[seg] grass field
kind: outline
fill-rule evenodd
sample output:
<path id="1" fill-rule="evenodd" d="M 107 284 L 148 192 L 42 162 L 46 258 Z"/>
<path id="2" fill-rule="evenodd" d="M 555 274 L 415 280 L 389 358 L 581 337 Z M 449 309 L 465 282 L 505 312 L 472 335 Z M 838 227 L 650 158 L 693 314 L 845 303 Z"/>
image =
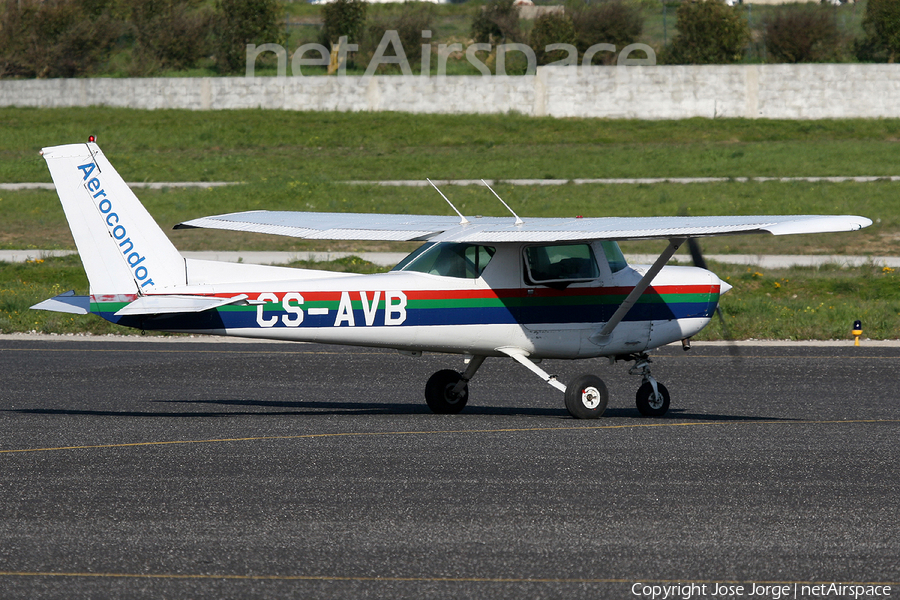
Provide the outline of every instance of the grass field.
<path id="1" fill-rule="evenodd" d="M 180 250 L 361 250 L 394 249 L 388 245 L 353 242 L 305 242 L 283 237 L 210 231 L 170 231 L 174 223 L 204 215 L 261 208 L 297 210 L 447 214 L 449 209 L 432 189 L 347 185 L 348 180 L 451 178 L 591 178 L 624 177 L 898 175 L 900 120 L 873 120 L 794 122 L 697 119 L 673 122 L 610 121 L 593 119 L 537 119 L 519 115 L 451 116 L 380 113 L 301 113 L 257 110 L 204 112 L 91 109 L 0 109 L 0 182 L 47 181 L 50 177 L 38 152 L 41 147 L 79 141 L 93 133 L 119 172 L 129 181 L 225 180 L 244 183 L 223 188 L 142 190 L 137 193 Z M 859 233 L 813 236 L 712 238 L 703 244 L 707 253 L 763 253 L 900 255 L 900 183 L 729 182 L 708 184 L 497 186 L 497 190 L 522 216 L 614 216 L 817 213 L 862 214 L 877 224 Z M 844 271 L 815 270 L 755 275 L 720 265 L 715 271 L 742 282 L 723 302 L 738 337 L 843 337 L 852 319 L 868 317 L 867 336 L 898 337 L 898 290 L 894 274 L 873 268 Z M 24 310 L 54 292 L 53 283 L 87 292 L 78 263 L 65 260 L 0 268 L 0 331 L 81 329 L 88 320 Z M 0 248 L 75 248 L 54 191 L 4 191 L 0 193 Z M 505 211 L 487 190 L 474 186 L 449 188 L 444 191 L 466 214 L 503 215 Z M 629 252 L 658 252 L 663 248 L 658 241 L 627 245 Z M 713 325 L 705 335 L 717 335 Z"/>

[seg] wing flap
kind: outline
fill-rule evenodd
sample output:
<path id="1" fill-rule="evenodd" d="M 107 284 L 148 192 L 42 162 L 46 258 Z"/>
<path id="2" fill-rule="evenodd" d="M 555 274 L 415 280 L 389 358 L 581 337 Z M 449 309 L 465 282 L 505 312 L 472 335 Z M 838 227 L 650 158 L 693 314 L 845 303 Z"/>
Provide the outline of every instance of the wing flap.
<path id="1" fill-rule="evenodd" d="M 140 297 L 115 313 L 116 316 L 132 316 L 179 313 L 196 313 L 247 300 L 248 296 L 244 293 L 233 297 L 225 298 L 202 296 L 172 295 L 153 295 Z"/>

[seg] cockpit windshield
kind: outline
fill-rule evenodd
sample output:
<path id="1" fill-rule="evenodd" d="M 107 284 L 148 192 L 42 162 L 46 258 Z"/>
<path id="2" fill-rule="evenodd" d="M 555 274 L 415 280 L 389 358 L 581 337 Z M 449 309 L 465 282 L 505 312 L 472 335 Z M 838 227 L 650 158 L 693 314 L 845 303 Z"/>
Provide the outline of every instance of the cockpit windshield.
<path id="1" fill-rule="evenodd" d="M 479 278 L 495 253 L 495 247 L 461 243 L 430 243 L 422 246 L 399 263 L 392 271 L 410 271 L 457 278 Z"/>
<path id="2" fill-rule="evenodd" d="M 600 244 L 609 265 L 611 273 L 615 273 L 627 267 L 627 262 L 622 252 L 620 247 L 616 241 L 601 241 Z"/>

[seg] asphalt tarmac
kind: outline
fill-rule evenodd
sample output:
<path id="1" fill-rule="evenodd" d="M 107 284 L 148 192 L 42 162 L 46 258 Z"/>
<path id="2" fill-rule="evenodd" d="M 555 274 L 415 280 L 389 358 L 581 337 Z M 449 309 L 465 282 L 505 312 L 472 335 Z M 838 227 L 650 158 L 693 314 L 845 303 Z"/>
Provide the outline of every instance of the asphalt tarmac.
<path id="1" fill-rule="evenodd" d="M 900 594 L 900 395 L 896 392 L 900 348 L 865 346 L 741 346 L 737 357 L 721 346 L 669 347 L 655 353 L 654 374 L 672 393 L 672 407 L 666 418 L 642 419 L 633 405 L 638 382 L 624 363 L 545 361 L 542 366 L 563 380 L 583 372 L 597 373 L 611 389 L 610 409 L 599 421 L 569 419 L 561 394 L 509 359 L 489 359 L 470 385 L 470 404 L 461 415 L 432 415 L 423 404 L 424 382 L 436 369 L 463 367 L 460 357 L 431 354 L 415 358 L 384 350 L 285 344 L 54 339 L 0 338 L 0 598 L 648 598 L 669 588 L 669 598 L 812 598 L 812 584 L 888 585 L 893 596 Z"/>

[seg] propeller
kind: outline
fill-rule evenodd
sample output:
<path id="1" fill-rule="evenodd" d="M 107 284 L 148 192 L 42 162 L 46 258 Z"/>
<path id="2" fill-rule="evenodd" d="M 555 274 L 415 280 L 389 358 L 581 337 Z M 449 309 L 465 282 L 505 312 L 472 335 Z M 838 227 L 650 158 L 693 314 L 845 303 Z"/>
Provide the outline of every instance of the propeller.
<path id="1" fill-rule="evenodd" d="M 737 346 L 725 319 L 721 306 L 717 303 L 716 313 L 719 317 L 723 332 L 723 337 L 728 343 L 728 347 L 729 353 L 733 356 L 739 356 L 740 352 Z M 696 238 L 687 238 L 688 247 L 694 266 L 708 270 L 707 264 L 703 256 L 699 243 Z"/>

